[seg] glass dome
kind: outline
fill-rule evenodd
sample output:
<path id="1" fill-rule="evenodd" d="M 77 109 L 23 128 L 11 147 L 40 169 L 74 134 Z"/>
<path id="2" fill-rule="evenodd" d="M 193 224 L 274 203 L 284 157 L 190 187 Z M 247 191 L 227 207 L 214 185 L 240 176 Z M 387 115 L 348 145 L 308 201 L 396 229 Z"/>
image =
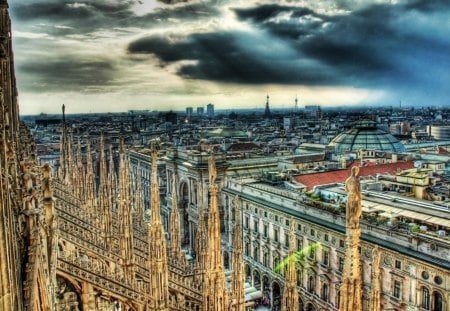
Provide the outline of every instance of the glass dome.
<path id="1" fill-rule="evenodd" d="M 376 123 L 372 121 L 359 121 L 350 129 L 338 135 L 330 142 L 329 146 L 334 147 L 335 153 L 342 153 L 361 150 L 375 150 L 395 152 L 401 153 L 406 151 L 405 147 L 392 135 L 376 127 Z"/>

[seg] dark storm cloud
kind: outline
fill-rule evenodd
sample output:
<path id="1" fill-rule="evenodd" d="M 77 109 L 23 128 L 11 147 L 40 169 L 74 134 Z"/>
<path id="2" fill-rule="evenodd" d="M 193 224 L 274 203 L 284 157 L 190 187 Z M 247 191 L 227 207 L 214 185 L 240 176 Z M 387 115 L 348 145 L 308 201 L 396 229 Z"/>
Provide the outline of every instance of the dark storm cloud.
<path id="1" fill-rule="evenodd" d="M 292 52 L 288 49 L 279 49 L 274 53 L 270 50 L 270 42 L 266 42 L 261 38 L 255 38 L 252 34 L 236 32 L 217 32 L 211 33 L 194 34 L 180 41 L 174 40 L 167 37 L 153 36 L 138 40 L 130 44 L 127 50 L 131 53 L 144 53 L 156 55 L 161 61 L 163 66 L 168 63 L 186 60 L 196 61 L 196 64 L 187 64 L 182 66 L 177 73 L 184 77 L 195 79 L 208 79 L 225 82 L 248 83 L 307 83 L 324 84 L 331 81 L 337 83 L 331 72 L 317 71 L 317 67 L 310 64 L 300 62 L 290 58 Z"/>
<path id="2" fill-rule="evenodd" d="M 104 87 L 112 84 L 116 73 L 115 67 L 113 63 L 109 61 L 100 59 L 82 59 L 75 57 L 63 57 L 65 58 L 48 60 L 37 59 L 27 62 L 17 67 L 21 74 L 20 85 L 25 87 L 28 90 L 38 92 L 55 91 L 59 92 L 68 91 L 78 91 L 93 92 Z"/>
<path id="3" fill-rule="evenodd" d="M 136 15 L 132 8 L 139 9 L 139 1 L 118 1 L 112 2 L 100 1 L 57 1 L 48 0 L 44 1 L 28 3 L 12 3 L 12 12 L 13 18 L 21 22 L 32 24 L 32 27 L 36 27 L 35 23 L 52 24 L 60 24 L 71 28 L 47 28 L 46 31 L 53 35 L 82 34 L 99 30 L 112 29 L 119 27 L 131 27 L 148 28 L 177 22 L 179 20 L 196 20 L 218 15 L 218 8 L 204 3 L 190 3 L 180 6 L 173 6 L 157 8 L 153 12 L 140 16 Z M 27 25 L 22 25 L 18 28 L 25 28 Z"/>
<path id="4" fill-rule="evenodd" d="M 450 64 L 450 50 L 448 21 L 442 20 L 442 27 L 438 29 L 433 26 L 424 32 L 424 26 L 432 25 L 449 11 L 449 5 L 441 1 L 433 1 L 431 5 L 428 0 L 414 2 L 407 5 L 370 5 L 347 14 L 333 15 L 319 14 L 308 8 L 272 4 L 234 10 L 238 19 L 252 25 L 256 31 L 251 33 L 227 32 L 219 32 L 203 34 L 192 34 L 180 41 L 154 36 L 141 39 L 130 44 L 128 49 L 130 53 L 147 53 L 156 55 L 163 64 L 186 60 L 196 61 L 194 63 L 182 64 L 178 72 L 181 76 L 196 79 L 209 79 L 226 82 L 255 83 L 272 83 L 318 85 L 340 85 L 344 84 L 360 87 L 391 87 L 438 83 L 435 87 L 442 85 L 442 79 L 448 83 L 449 76 L 441 67 Z"/>

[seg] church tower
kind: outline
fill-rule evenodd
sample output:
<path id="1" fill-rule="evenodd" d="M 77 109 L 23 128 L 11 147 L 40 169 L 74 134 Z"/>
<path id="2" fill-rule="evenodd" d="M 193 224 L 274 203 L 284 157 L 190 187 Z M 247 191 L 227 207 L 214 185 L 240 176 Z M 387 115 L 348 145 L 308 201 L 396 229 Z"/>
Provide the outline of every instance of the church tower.
<path id="1" fill-rule="evenodd" d="M 228 293 L 226 285 L 221 247 L 220 225 L 220 221 L 218 203 L 218 186 L 216 182 L 217 174 L 215 161 L 212 154 L 209 163 L 210 202 L 210 207 L 208 225 L 209 250 L 207 268 L 203 285 L 204 296 L 203 307 L 203 311 L 222 311 L 228 309 Z"/>
<path id="2" fill-rule="evenodd" d="M 168 311 L 169 292 L 168 289 L 168 270 L 165 233 L 163 225 L 161 221 L 160 204 L 160 197 L 158 181 L 157 162 L 158 151 L 155 145 L 152 146 L 151 157 L 152 161 L 151 168 L 151 221 L 149 225 L 148 232 L 149 258 L 148 257 L 149 273 L 149 280 L 150 280 L 148 296 L 149 299 L 147 311 Z"/>

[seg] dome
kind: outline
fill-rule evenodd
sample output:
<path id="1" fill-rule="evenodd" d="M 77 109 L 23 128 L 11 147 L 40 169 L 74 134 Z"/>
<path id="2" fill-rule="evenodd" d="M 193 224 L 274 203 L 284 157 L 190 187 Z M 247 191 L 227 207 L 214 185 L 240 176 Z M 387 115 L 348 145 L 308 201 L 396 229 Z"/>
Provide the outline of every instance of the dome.
<path id="1" fill-rule="evenodd" d="M 375 150 L 395 152 L 406 152 L 405 147 L 392 135 L 376 127 L 376 123 L 372 121 L 359 121 L 350 129 L 336 136 L 329 144 L 329 146 L 334 147 L 335 153 L 342 153 L 361 150 Z"/>

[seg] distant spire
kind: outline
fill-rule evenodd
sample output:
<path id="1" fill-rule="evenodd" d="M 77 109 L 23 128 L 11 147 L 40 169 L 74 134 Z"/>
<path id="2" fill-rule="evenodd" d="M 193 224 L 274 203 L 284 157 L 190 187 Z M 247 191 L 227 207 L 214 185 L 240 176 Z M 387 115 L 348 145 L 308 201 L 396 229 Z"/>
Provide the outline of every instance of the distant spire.
<path id="1" fill-rule="evenodd" d="M 266 103 L 264 115 L 265 117 L 269 117 L 271 114 L 270 108 L 269 105 L 269 96 L 267 93 L 266 102 Z"/>
<path id="2" fill-rule="evenodd" d="M 109 202 L 110 207 L 112 208 L 117 207 L 116 203 L 117 193 L 117 177 L 115 167 L 114 159 L 114 155 L 112 145 L 110 145 L 109 148 L 109 159 L 108 180 Z M 120 140 L 121 148 L 123 148 L 123 152 L 125 153 L 124 146 L 123 137 L 121 137 Z"/>
<path id="3" fill-rule="evenodd" d="M 298 97 L 296 94 L 295 100 L 295 104 L 294 111 L 297 112 L 298 110 Z"/>

